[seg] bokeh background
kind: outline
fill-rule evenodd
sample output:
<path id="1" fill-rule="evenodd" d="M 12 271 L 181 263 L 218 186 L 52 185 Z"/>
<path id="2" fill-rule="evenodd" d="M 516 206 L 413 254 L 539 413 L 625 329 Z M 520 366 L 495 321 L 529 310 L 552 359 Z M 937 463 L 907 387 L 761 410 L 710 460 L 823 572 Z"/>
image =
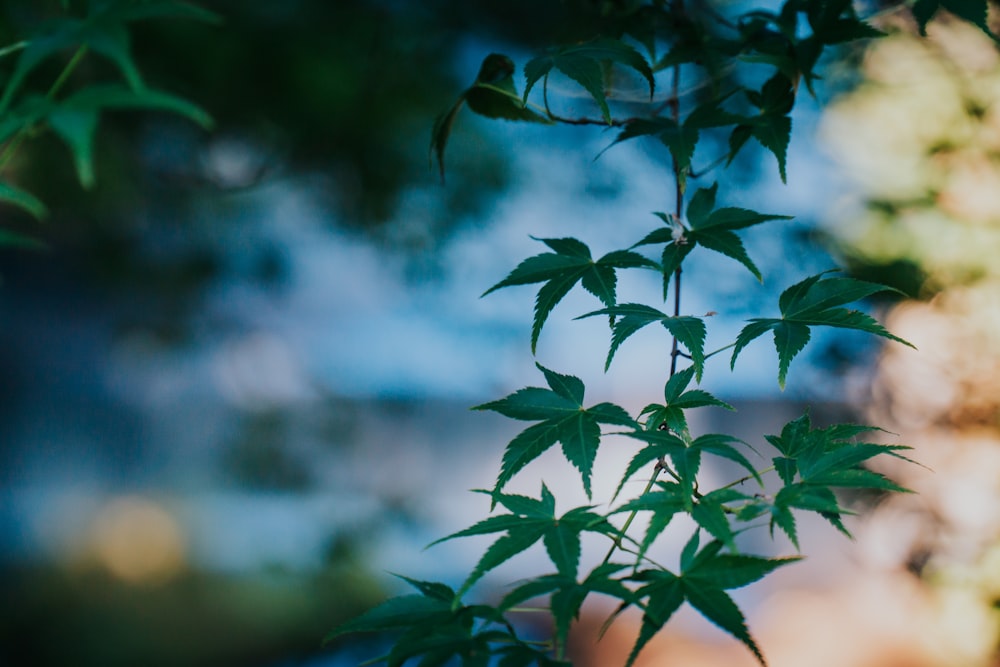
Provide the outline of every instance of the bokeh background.
<path id="1" fill-rule="evenodd" d="M 522 259 L 543 249 L 532 237 L 577 236 L 601 254 L 659 224 L 650 213 L 673 205 L 666 152 L 628 143 L 605 152 L 615 135 L 595 128 L 541 128 L 462 115 L 449 145 L 447 182 L 427 163 L 431 123 L 474 78 L 483 56 L 496 50 L 522 63 L 555 36 L 566 37 L 630 3 L 348 0 L 245 3 L 217 0 L 200 3 L 224 17 L 220 25 L 174 20 L 136 23 L 132 50 L 150 82 L 200 103 L 217 121 L 210 133 L 171 115 L 124 112 L 103 117 L 96 147 L 97 187 L 81 190 L 63 145 L 43 135 L 23 150 L 7 175 L 48 202 L 53 216 L 42 226 L 5 207 L 0 221 L 44 240 L 45 250 L 0 249 L 0 665 L 353 666 L 378 649 L 369 643 L 319 644 L 330 628 L 402 587 L 388 572 L 458 583 L 485 543 L 424 544 L 484 517 L 489 503 L 467 490 L 492 485 L 504 446 L 519 425 L 469 408 L 540 380 L 528 347 L 533 291 L 527 287 L 479 297 Z M 1000 58 L 984 34 L 942 14 L 919 41 L 904 13 L 887 6 L 880 20 L 893 37 L 838 53 L 817 93 L 796 109 L 787 187 L 763 150 L 716 174 L 728 204 L 797 217 L 747 234 L 747 246 L 767 275 L 761 287 L 738 266 L 698 256 L 685 274 L 685 311 L 711 312 L 709 349 L 731 341 L 745 317 L 774 309 L 779 290 L 806 275 L 843 263 L 855 275 L 896 286 L 913 298 L 870 304 L 893 331 L 917 344 L 918 352 L 836 332 L 816 338 L 779 393 L 774 353 L 765 341 L 746 351 L 732 374 L 721 361 L 707 371 L 704 387 L 738 406 L 737 414 L 699 414 L 696 430 L 732 432 L 757 446 L 810 403 L 816 420 L 849 419 L 881 424 L 924 465 L 883 469 L 918 494 L 857 501 L 853 543 L 821 524 L 802 530 L 805 560 L 740 597 L 761 646 L 773 666 L 997 665 L 1000 631 L 1000 177 Z M 605 376 L 606 325 L 571 318 L 594 307 L 579 294 L 557 308 L 539 342 L 538 361 L 586 380 L 589 398 L 614 400 L 634 413 L 660 395 L 668 356 L 663 334 L 636 335 Z M 752 655 L 693 614 L 682 613 L 642 654 L 641 665 L 752 665 Z M 625 617 L 597 644 L 600 608 L 582 617 L 576 647 L 579 665 L 611 665 L 629 650 L 635 629 Z M 7 2 L 0 9 L 0 36 L 8 44 L 58 3 Z M 554 457 L 518 484 L 534 494 L 540 475 L 551 488 L 572 494 L 574 474 Z M 594 492 L 614 485 L 627 454 L 602 452 Z M 487 597 L 537 563 L 529 554 L 480 586 Z M 654 301 L 660 286 L 625 278 L 619 293 Z M 567 86 L 557 90 L 571 109 L 593 111 Z"/>

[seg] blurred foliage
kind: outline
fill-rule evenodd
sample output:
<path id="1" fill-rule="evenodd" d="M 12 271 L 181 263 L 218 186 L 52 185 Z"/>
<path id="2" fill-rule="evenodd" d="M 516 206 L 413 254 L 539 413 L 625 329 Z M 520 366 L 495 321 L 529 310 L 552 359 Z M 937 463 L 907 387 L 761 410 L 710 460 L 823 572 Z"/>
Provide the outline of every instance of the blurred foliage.
<path id="1" fill-rule="evenodd" d="M 833 103 L 823 124 L 829 147 L 857 183 L 860 202 L 843 208 L 828 234 L 856 274 L 888 282 L 916 298 L 894 306 L 887 315 L 888 326 L 915 343 L 921 355 L 887 348 L 875 365 L 864 400 L 870 417 L 901 433 L 933 474 L 913 474 L 902 480 L 919 495 L 893 498 L 876 509 L 870 519 L 892 538 L 901 562 L 923 578 L 936 623 L 929 639 L 946 658 L 942 664 L 995 665 L 1000 654 L 999 572 L 1000 515 L 1000 386 L 1000 208 L 1000 51 L 996 40 L 964 22 L 944 15 L 926 25 L 927 38 L 917 39 L 901 16 L 889 14 L 884 19 L 895 34 L 871 47 L 863 58 L 860 83 Z"/>
<path id="2" fill-rule="evenodd" d="M 263 665 L 296 656 L 302 659 L 318 653 L 318 640 L 330 622 L 345 619 L 379 598 L 380 589 L 360 567 L 339 567 L 311 576 L 276 572 L 262 575 L 237 575 L 188 573 L 162 585 L 134 587 L 97 570 L 67 571 L 54 568 L 26 568 L 1 572 L 5 588 L 5 603 L 0 611 L 0 664 L 44 666 L 73 664 L 78 666 L 125 667 L 144 664 L 151 667 Z"/>
<path id="3" fill-rule="evenodd" d="M 41 284 L 37 272 L 57 267 L 77 282 L 92 283 L 127 300 L 150 304 L 122 327 L 141 326 L 154 330 L 162 339 L 181 343 L 190 337 L 189 322 L 206 286 L 229 279 L 264 286 L 280 286 L 290 271 L 279 237 L 250 239 L 248 220 L 270 186 L 305 188 L 324 205 L 330 225 L 364 234 L 388 250 L 425 258 L 446 243 L 457 227 L 484 215 L 496 195 L 512 182 L 504 147 L 483 123 L 466 123 L 454 134 L 448 187 L 442 187 L 428 160 L 427 144 L 434 116 L 447 106 L 459 81 L 467 80 L 465 53 L 471 44 L 497 44 L 514 51 L 535 50 L 555 39 L 570 41 L 605 34 L 615 36 L 648 24 L 639 3 L 630 1 L 566 0 L 467 3 L 456 0 L 410 3 L 379 0 L 237 2 L 233 0 L 207 0 L 196 5 L 221 17 L 217 24 L 173 18 L 128 23 L 130 56 L 148 84 L 196 103 L 216 121 L 212 133 L 168 113 L 104 112 L 93 144 L 94 186 L 87 192 L 79 183 L 65 145 L 51 133 L 35 133 L 2 175 L 49 205 L 50 223 L 40 227 L 19 209 L 3 207 L 3 228 L 46 242 L 50 255 L 26 260 L 10 249 L 0 251 L 0 275 L 7 283 Z M 61 1 L 12 0 L 0 6 L 0 45 L 13 44 L 66 14 Z M 66 81 L 65 92 L 77 91 L 120 74 L 110 60 L 87 53 Z M 44 94 L 73 54 L 62 50 L 40 65 L 26 85 Z M 80 15 L 90 4 L 69 2 L 69 14 Z M 252 255 L 249 261 L 232 261 L 236 253 Z"/>
<path id="4" fill-rule="evenodd" d="M 919 40 L 901 31 L 870 49 L 864 60 L 865 81 L 834 104 L 824 124 L 829 146 L 865 193 L 865 210 L 858 215 L 848 211 L 837 224 L 832 237 L 860 272 L 883 276 L 908 293 L 928 297 L 948 287 L 966 285 L 1000 276 L 996 257 L 1000 250 L 1000 54 L 991 39 L 968 24 L 955 21 L 936 21 L 928 27 L 929 39 Z"/>

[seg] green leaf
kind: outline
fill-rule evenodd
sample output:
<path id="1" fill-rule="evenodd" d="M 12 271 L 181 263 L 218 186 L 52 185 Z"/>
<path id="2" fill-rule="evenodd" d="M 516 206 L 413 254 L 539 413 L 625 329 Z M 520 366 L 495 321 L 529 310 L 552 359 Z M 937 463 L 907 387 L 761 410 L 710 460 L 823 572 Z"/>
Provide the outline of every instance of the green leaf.
<path id="1" fill-rule="evenodd" d="M 474 84 L 464 92 L 464 98 L 473 112 L 491 118 L 549 123 L 547 119 L 526 108 L 517 92 L 513 77 L 516 68 L 512 60 L 507 55 L 492 53 L 487 56 L 482 63 Z"/>
<path id="2" fill-rule="evenodd" d="M 581 552 L 580 531 L 578 527 L 560 521 L 553 530 L 546 531 L 543 540 L 546 550 L 551 560 L 560 574 L 564 576 L 575 580 Z"/>
<path id="3" fill-rule="evenodd" d="M 670 280 L 680 268 L 682 263 L 687 256 L 694 249 L 695 245 L 689 242 L 681 244 L 672 242 L 665 247 L 662 253 L 661 263 L 663 275 L 663 295 L 665 300 L 667 296 Z"/>
<path id="4" fill-rule="evenodd" d="M 599 593 L 630 603 L 635 596 L 615 575 L 627 566 L 622 564 L 604 563 L 595 568 L 583 581 L 578 583 L 575 579 L 561 574 L 546 575 L 532 579 L 519 586 L 504 597 L 499 606 L 500 610 L 509 610 L 530 600 L 545 595 L 550 595 L 550 610 L 555 621 L 556 637 L 560 643 L 565 644 L 572 623 L 578 616 L 584 600 L 592 593 Z"/>
<path id="5" fill-rule="evenodd" d="M 618 532 L 605 518 L 592 512 L 589 507 L 581 507 L 571 510 L 557 519 L 554 514 L 554 500 L 543 483 L 541 501 L 521 496 L 513 496 L 497 492 L 493 495 L 502 504 L 513 512 L 509 514 L 496 515 L 436 541 L 431 545 L 456 538 L 500 532 L 507 533 L 492 543 L 456 595 L 460 597 L 486 573 L 542 540 L 548 554 L 561 576 L 575 581 L 580 555 L 580 532 L 593 532 L 613 536 Z"/>
<path id="6" fill-rule="evenodd" d="M 19 54 L 14 69 L 5 83 L 3 94 L 0 98 L 0 117 L 4 116 L 10 107 L 15 95 L 25 80 L 39 65 L 50 57 L 64 50 L 78 45 L 79 39 L 78 31 L 83 23 L 75 19 L 60 19 L 50 23 L 47 32 L 30 40 L 29 44 Z"/>
<path id="7" fill-rule="evenodd" d="M 714 211 L 698 225 L 692 225 L 699 229 L 704 230 L 716 227 L 728 230 L 733 230 L 746 228 L 760 224 L 764 222 L 775 220 L 791 220 L 792 216 L 769 214 L 763 214 L 747 209 L 732 207 L 724 207 Z"/>
<path id="8" fill-rule="evenodd" d="M 563 375 L 550 370 L 542 366 L 536 362 L 536 366 L 544 375 L 552 391 L 561 397 L 573 402 L 577 406 L 581 406 L 584 398 L 585 388 L 584 384 L 580 379 L 573 376 Z"/>
<path id="9" fill-rule="evenodd" d="M 750 258 L 745 249 L 739 237 L 733 232 L 719 229 L 711 232 L 703 232 L 697 235 L 697 242 L 704 247 L 734 259 L 742 264 L 756 277 L 758 281 L 763 282 L 761 272 Z"/>
<path id="10" fill-rule="evenodd" d="M 791 484 L 798 471 L 797 460 L 784 457 L 775 457 L 772 461 L 779 478 L 786 484 Z"/>
<path id="11" fill-rule="evenodd" d="M 668 431 L 654 430 L 638 430 L 626 435 L 646 441 L 650 445 L 640 449 L 633 457 L 628 465 L 614 494 L 612 500 L 616 499 L 627 481 L 641 469 L 651 462 L 656 461 L 684 449 L 686 446 L 683 440 Z"/>
<path id="12" fill-rule="evenodd" d="M 817 475 L 808 480 L 813 484 L 830 487 L 857 488 L 906 493 L 911 491 L 893 482 L 880 473 L 863 469 L 845 469 L 825 473 L 821 475 Z"/>
<path id="13" fill-rule="evenodd" d="M 616 318 L 612 332 L 612 339 L 604 370 L 609 368 L 615 353 L 621 344 L 633 334 L 650 323 L 658 322 L 683 344 L 691 355 L 696 377 L 700 380 L 705 359 L 704 348 L 706 329 L 702 319 L 691 316 L 670 316 L 652 307 L 636 303 L 628 303 L 610 307 L 585 314 L 575 319 L 580 319 L 597 315 L 609 315 Z"/>
<path id="14" fill-rule="evenodd" d="M 147 88 L 140 90 L 133 90 L 116 84 L 89 86 L 68 97 L 59 105 L 63 108 L 81 110 L 110 109 L 131 110 L 162 111 L 177 114 L 190 120 L 205 129 L 211 129 L 214 123 L 210 115 L 198 106 L 184 99 L 168 93 Z"/>
<path id="15" fill-rule="evenodd" d="M 49 122 L 54 132 L 62 138 L 71 150 L 80 183 L 86 189 L 91 189 L 95 183 L 95 177 L 93 165 L 93 143 L 99 117 L 97 110 L 77 109 L 70 107 L 62 107 L 54 110 L 49 117 Z"/>
<path id="16" fill-rule="evenodd" d="M 753 318 L 738 335 L 731 359 L 731 367 L 743 349 L 751 342 L 768 331 L 772 331 L 779 360 L 778 384 L 784 389 L 789 363 L 803 349 L 810 339 L 810 327 L 822 325 L 864 331 L 914 347 L 910 343 L 890 333 L 868 315 L 840 307 L 846 304 L 882 291 L 899 291 L 887 286 L 848 278 L 827 278 L 821 273 L 807 278 L 786 289 L 779 298 L 780 319 L 770 318 Z"/>
<path id="17" fill-rule="evenodd" d="M 680 557 L 680 563 L 681 571 L 686 571 L 690 566 L 698 550 L 701 527 L 698 526 L 683 548 Z"/>
<path id="18" fill-rule="evenodd" d="M 750 227 L 769 221 L 790 219 L 789 216 L 766 214 L 735 207 L 715 208 L 717 184 L 713 184 L 710 188 L 700 188 L 691 198 L 686 209 L 688 229 L 665 214 L 656 214 L 667 225 L 648 234 L 633 247 L 657 243 L 666 243 L 660 267 L 664 277 L 664 299 L 667 295 L 670 278 L 695 246 L 699 245 L 734 259 L 744 265 L 758 280 L 762 279 L 760 271 L 748 255 L 741 240 L 733 231 Z"/>
<path id="19" fill-rule="evenodd" d="M 711 212 L 714 208 L 718 186 L 716 182 L 708 188 L 699 188 L 692 197 L 687 206 L 685 212 L 688 222 L 692 228 L 700 228 L 708 219 Z"/>
<path id="20" fill-rule="evenodd" d="M 528 387 L 519 390 L 502 399 L 477 406 L 472 409 L 479 410 L 492 410 L 510 418 L 521 420 L 537 420 L 548 419 L 557 413 L 571 415 L 578 411 L 582 401 L 571 400 L 548 389 L 536 387 Z"/>
<path id="21" fill-rule="evenodd" d="M 845 534 L 850 535 L 840 520 L 842 515 L 852 513 L 840 506 L 832 490 L 837 487 L 864 488 L 883 491 L 906 492 L 907 490 L 881 475 L 860 466 L 880 454 L 904 458 L 897 453 L 909 448 L 897 445 L 882 445 L 855 441 L 857 435 L 877 429 L 867 426 L 852 424 L 837 424 L 824 428 L 812 428 L 808 412 L 784 425 L 780 436 L 770 435 L 764 437 L 784 456 L 773 458 L 774 466 L 784 484 L 768 510 L 771 514 L 771 527 L 778 525 L 798 547 L 794 518 L 790 510 L 797 509 L 817 512 Z"/>
<path id="22" fill-rule="evenodd" d="M 735 550 L 734 534 L 725 513 L 722 503 L 714 502 L 706 496 L 695 503 L 691 511 L 691 515 L 698 525 L 705 529 L 708 533 L 725 544 L 730 550 Z"/>
<path id="23" fill-rule="evenodd" d="M 607 38 L 599 38 L 593 41 L 552 50 L 545 55 L 529 61 L 525 66 L 526 86 L 524 97 L 525 101 L 531 90 L 540 79 L 548 76 L 553 66 L 578 83 L 588 91 L 598 105 L 606 122 L 610 124 L 612 119 L 606 98 L 603 64 L 607 62 L 613 62 L 625 65 L 640 73 L 648 81 L 651 98 L 655 85 L 653 73 L 649 65 L 640 53 L 630 46 L 618 40 Z"/>
<path id="24" fill-rule="evenodd" d="M 450 587 L 442 583 L 418 580 L 398 574 L 393 575 L 405 581 L 421 592 L 424 596 L 446 602 L 450 604 L 456 597 L 455 591 Z"/>
<path id="25" fill-rule="evenodd" d="M 531 340 L 531 349 L 534 354 L 541 330 L 551 311 L 578 282 L 607 306 L 614 306 L 616 299 L 616 278 L 615 269 L 640 267 L 659 268 L 657 264 L 638 254 L 630 251 L 613 251 L 594 261 L 587 246 L 575 238 L 539 239 L 556 252 L 537 255 L 522 261 L 507 277 L 484 292 L 483 296 L 505 287 L 546 282 L 537 294 Z"/>
<path id="26" fill-rule="evenodd" d="M 647 528 L 637 553 L 637 560 L 641 561 L 648 550 L 656 539 L 670 524 L 674 516 L 680 513 L 689 512 L 690 496 L 679 484 L 672 482 L 657 482 L 658 490 L 645 493 L 616 509 L 614 513 L 646 511 L 652 512 Z"/>
<path id="27" fill-rule="evenodd" d="M 426 622 L 431 619 L 443 619 L 450 616 L 451 608 L 450 603 L 436 598 L 423 595 L 406 595 L 389 599 L 359 616 L 339 626 L 324 637 L 324 643 L 344 634 L 364 632 L 378 632 L 410 627 L 416 618 Z"/>
<path id="28" fill-rule="evenodd" d="M 673 405 L 678 402 L 694 376 L 694 367 L 689 367 L 678 372 L 671 376 L 664 385 L 664 400 L 666 405 Z"/>
<path id="29" fill-rule="evenodd" d="M 740 588 L 758 581 L 778 568 L 801 559 L 798 557 L 770 558 L 737 554 L 718 554 L 712 558 L 702 561 L 696 567 L 683 568 L 685 580 L 725 590 Z"/>
<path id="30" fill-rule="evenodd" d="M 638 595 L 647 598 L 639 634 L 626 663 L 626 667 L 631 667 L 642 649 L 680 607 L 683 603 L 685 598 L 685 588 L 680 578 L 666 571 L 651 571 L 650 575 L 656 579 L 639 590 Z"/>
<path id="31" fill-rule="evenodd" d="M 600 439 L 600 429 L 596 418 L 582 412 L 577 418 L 564 420 L 560 425 L 558 436 L 561 443 L 564 456 L 581 473 L 584 489 L 588 497 L 591 497 L 591 478 L 593 465 Z"/>
<path id="32" fill-rule="evenodd" d="M 141 75 L 131 56 L 130 35 L 128 29 L 124 24 L 108 20 L 104 17 L 100 17 L 104 20 L 91 21 L 81 32 L 80 38 L 82 42 L 92 50 L 108 58 L 120 71 L 131 89 L 138 91 L 144 88 L 144 83 Z"/>
<path id="33" fill-rule="evenodd" d="M 484 59 L 476 78 L 472 85 L 462 93 L 450 108 L 436 117 L 432 128 L 430 148 L 430 159 L 437 158 L 440 176 L 443 183 L 445 175 L 444 157 L 446 146 L 459 113 L 466 103 L 474 113 L 490 118 L 550 124 L 550 120 L 526 107 L 517 92 L 513 77 L 515 65 L 507 55 L 492 53 Z"/>
<path id="34" fill-rule="evenodd" d="M 445 177 L 445 165 L 444 156 L 446 147 L 459 112 L 465 103 L 464 94 L 455 102 L 449 110 L 438 115 L 433 123 L 429 157 L 432 164 L 435 157 L 437 159 L 440 177 L 443 184 Z"/>
<path id="35" fill-rule="evenodd" d="M 774 155 L 778 164 L 779 174 L 783 183 L 787 182 L 786 162 L 787 158 L 787 148 L 790 141 L 792 122 L 790 116 L 768 115 L 761 115 L 750 127 L 750 133 L 760 144 Z"/>
<path id="36" fill-rule="evenodd" d="M 84 20 L 64 18 L 48 22 L 44 33 L 32 39 L 20 54 L 0 100 L 0 116 L 8 110 L 24 82 L 33 71 L 46 60 L 64 51 L 85 46 L 111 60 L 122 73 L 130 88 L 137 92 L 143 88 L 142 78 L 130 54 L 130 40 L 126 22 L 148 18 L 187 18 L 215 22 L 219 20 L 218 15 L 189 3 L 175 2 L 112 2 L 108 3 L 90 3 L 88 16 Z"/>
<path id="37" fill-rule="evenodd" d="M 14 205 L 26 211 L 37 219 L 44 219 L 48 214 L 48 209 L 42 202 L 29 192 L 13 186 L 8 183 L 0 182 L 0 201 L 4 201 Z M 8 232 L 9 236 L 5 242 L 9 245 L 14 244 L 15 236 L 13 233 Z M 0 240 L 0 244 L 5 243 L 4 241 Z"/>
<path id="38" fill-rule="evenodd" d="M 45 249 L 47 246 L 39 240 L 20 234 L 6 230 L 0 229 L 0 247 L 17 247 L 25 249 L 32 249 L 36 250 Z"/>
<path id="39" fill-rule="evenodd" d="M 681 451 L 671 451 L 670 458 L 676 473 L 679 479 L 685 510 L 689 512 L 693 512 L 693 497 L 701 461 L 701 454 L 699 450 L 688 447 Z"/>
<path id="40" fill-rule="evenodd" d="M 725 593 L 717 588 L 697 585 L 685 578 L 683 588 L 684 595 L 688 602 L 706 618 L 745 644 L 753 653 L 762 665 L 766 665 L 763 655 L 750 634 L 746 624 L 745 618 L 733 600 Z"/>
<path id="41" fill-rule="evenodd" d="M 588 409 L 583 408 L 584 385 L 577 377 L 560 375 L 538 365 L 552 387 L 563 394 L 540 388 L 525 388 L 497 401 L 475 406 L 477 410 L 492 410 L 517 419 L 542 421 L 525 429 L 508 444 L 504 454 L 500 473 L 495 488 L 496 494 L 522 468 L 557 443 L 561 443 L 564 457 L 580 471 L 585 491 L 589 496 L 593 463 L 601 437 L 599 423 L 635 427 L 636 423 L 623 408 L 607 402 L 598 404 Z"/>
<path id="42" fill-rule="evenodd" d="M 507 446 L 503 456 L 500 473 L 496 482 L 495 490 L 501 490 L 512 477 L 529 463 L 549 449 L 557 443 L 560 435 L 558 425 L 546 421 L 529 427 L 516 436 Z"/>
<path id="43" fill-rule="evenodd" d="M 655 136 L 668 148 L 675 162 L 677 170 L 682 179 L 682 187 L 687 174 L 690 170 L 693 157 L 699 137 L 699 129 L 687 123 L 679 124 L 671 118 L 663 117 L 655 117 L 648 119 L 634 119 L 627 121 L 622 130 L 616 138 L 612 145 L 635 138 L 643 136 Z"/>
<path id="44" fill-rule="evenodd" d="M 645 611 L 639 636 L 627 663 L 632 664 L 641 649 L 680 606 L 685 600 L 709 620 L 745 644 L 763 665 L 764 658 L 749 632 L 743 614 L 724 590 L 741 587 L 758 580 L 778 568 L 797 559 L 793 558 L 774 559 L 719 553 L 722 543 L 716 539 L 696 554 L 698 537 L 697 531 L 682 552 L 683 574 L 679 576 L 665 570 L 645 570 L 636 574 L 632 579 L 649 582 L 636 591 L 638 596 L 646 599 Z"/>
<path id="45" fill-rule="evenodd" d="M 748 471 L 753 478 L 763 487 L 763 482 L 753 464 L 737 449 L 733 445 L 737 443 L 749 449 L 749 445 L 743 441 L 732 436 L 721 434 L 705 434 L 697 438 L 692 442 L 691 447 L 735 462 Z"/>
<path id="46" fill-rule="evenodd" d="M 772 64 L 786 71 L 777 73 L 766 82 L 760 91 L 749 90 L 745 91 L 750 102 L 760 109 L 758 115 L 742 118 L 734 128 L 729 139 L 730 150 L 728 159 L 730 163 L 750 138 L 754 138 L 766 149 L 774 155 L 778 163 L 779 173 L 783 182 L 787 181 L 786 166 L 787 148 L 789 143 L 792 123 L 788 114 L 794 104 L 795 96 L 795 88 L 792 79 L 797 77 L 797 72 L 787 71 L 792 65 L 785 54 L 772 57 Z"/>
<path id="47" fill-rule="evenodd" d="M 774 341 L 779 359 L 778 381 L 780 388 L 784 390 L 789 365 L 791 360 L 803 349 L 810 339 L 810 330 L 806 325 L 786 321 L 775 324 L 771 327 L 774 333 Z"/>
<path id="48" fill-rule="evenodd" d="M 909 447 L 872 444 L 873 443 L 843 444 L 827 452 L 808 452 L 799 457 L 799 471 L 802 478 L 807 481 L 832 471 L 854 467 L 878 455 L 890 453 L 894 451 L 910 449 Z"/>
<path id="49" fill-rule="evenodd" d="M 484 575 L 516 555 L 526 550 L 544 536 L 546 527 L 537 520 L 532 519 L 516 529 L 511 529 L 507 535 L 501 537 L 488 548 L 459 590 L 457 595 L 461 597 Z"/>

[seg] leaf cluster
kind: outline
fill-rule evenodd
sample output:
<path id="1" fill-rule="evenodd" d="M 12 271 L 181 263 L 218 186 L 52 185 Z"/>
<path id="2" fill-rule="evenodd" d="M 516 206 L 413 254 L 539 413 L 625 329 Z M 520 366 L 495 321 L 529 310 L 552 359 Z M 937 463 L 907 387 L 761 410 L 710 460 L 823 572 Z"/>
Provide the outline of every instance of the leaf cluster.
<path id="1" fill-rule="evenodd" d="M 865 441 L 878 427 L 850 424 L 814 427 L 807 412 L 763 439 L 775 452 L 766 459 L 752 445 L 727 433 L 692 433 L 689 410 L 733 407 L 699 386 L 714 356 L 731 348 L 730 369 L 753 341 L 770 332 L 778 355 L 777 382 L 784 389 L 792 360 L 803 351 L 816 327 L 853 330 L 909 345 L 852 304 L 892 288 L 828 272 L 808 276 L 781 292 L 775 317 L 751 317 L 729 346 L 706 352 L 709 318 L 686 313 L 681 304 L 683 266 L 708 250 L 737 262 L 759 282 L 766 278 L 760 262 L 749 255 L 743 236 L 764 223 L 777 224 L 789 217 L 725 205 L 717 181 L 688 191 L 688 184 L 705 176 L 692 167 L 707 134 L 722 138 L 727 151 L 715 164 L 730 164 L 752 139 L 774 157 L 780 177 L 786 181 L 792 110 L 801 86 L 814 94 L 823 52 L 830 46 L 883 34 L 857 15 L 850 0 L 785 0 L 778 8 L 749 8 L 730 18 L 714 7 L 652 1 L 614 8 L 609 26 L 591 39 L 553 46 L 524 65 L 524 93 L 518 95 L 513 60 L 497 53 L 486 57 L 475 82 L 435 124 L 430 148 L 442 171 L 445 146 L 459 110 L 466 105 L 480 115 L 508 120 L 617 128 L 612 146 L 631 140 L 650 140 L 669 155 L 676 196 L 671 210 L 652 213 L 662 223 L 638 240 L 601 255 L 576 237 L 539 238 L 548 249 L 524 260 L 482 295 L 504 289 L 537 284 L 529 348 L 535 356 L 544 326 L 563 299 L 578 286 L 598 300 L 598 307 L 576 318 L 607 317 L 611 338 L 603 365 L 606 373 L 624 342 L 654 322 L 663 328 L 663 400 L 648 404 L 635 415 L 613 402 L 586 403 L 583 380 L 536 363 L 548 387 L 530 386 L 476 407 L 530 423 L 506 445 L 494 488 L 484 493 L 505 510 L 435 542 L 497 534 L 457 591 L 441 589 L 441 607 L 429 616 L 446 628 L 451 615 L 466 609 L 462 600 L 484 576 L 541 542 L 555 571 L 520 581 L 478 619 L 506 628 L 489 640 L 501 664 L 548 664 L 564 660 L 567 637 L 587 598 L 597 594 L 619 604 L 609 623 L 632 607 L 643 616 L 627 667 L 685 602 L 744 645 L 764 665 L 766 659 L 729 591 L 755 582 L 800 557 L 769 557 L 743 553 L 741 534 L 756 528 L 779 529 L 799 551 L 798 514 L 814 512 L 849 537 L 845 517 L 853 512 L 838 493 L 845 489 L 897 494 L 907 490 L 867 466 L 878 456 L 902 457 L 906 447 Z M 555 498 L 543 482 L 538 499 L 505 492 L 508 483 L 557 443 L 566 461 L 579 473 L 583 491 L 592 500 L 597 452 L 611 438 L 633 449 L 607 507 L 588 505 L 557 514 Z M 600 111 L 597 118 L 563 118 L 550 110 L 548 81 L 557 72 L 585 90 Z M 552 620 L 552 642 L 511 656 L 516 615 L 537 599 Z M 648 304 L 618 298 L 620 272 L 634 269 L 656 277 L 664 303 Z M 660 564 L 662 539 L 681 516 L 695 526 L 673 569 Z M 913 14 L 921 31 L 939 6 L 981 25 L 981 0 L 957 0 L 956 6 L 919 1 Z M 613 82 L 622 69 L 643 79 L 651 99 L 617 102 Z M 741 476 L 712 486 L 704 470 L 714 458 L 724 460 Z M 425 617 L 395 626 L 405 646 L 432 630 Z M 604 543 L 609 551 L 603 560 L 587 567 L 582 556 L 584 542 Z M 448 655 L 474 665 L 460 649 L 475 637 L 471 624 Z M 680 96 L 680 81 L 700 80 L 699 95 Z M 361 626 L 349 624 L 339 632 L 382 629 L 369 620 Z M 640 493 L 624 493 L 640 474 L 648 480 Z M 541 89 L 541 106 L 527 99 Z M 658 360 L 650 360 L 649 372 L 658 372 Z"/>
<path id="2" fill-rule="evenodd" d="M 130 25 L 135 22 L 145 20 L 188 19 L 217 23 L 219 19 L 214 13 L 193 4 L 171 0 L 117 0 L 113 2 L 89 2 L 81 12 L 74 12 L 65 6 L 63 13 L 48 20 L 33 33 L 0 50 L 0 70 L 4 81 L 0 99 L 0 170 L 7 166 L 23 142 L 44 132 L 51 132 L 69 148 L 80 185 L 91 188 L 96 180 L 94 168 L 94 143 L 101 115 L 106 111 L 125 110 L 161 111 L 180 115 L 205 128 L 211 127 L 212 120 L 208 113 L 190 101 L 148 85 L 132 55 Z M 45 218 L 48 207 L 32 194 L 5 180 L 0 182 L 0 200 L 26 211 L 36 218 Z M 118 74 L 118 80 L 87 80 L 79 74 L 79 66 L 91 53 L 113 64 Z M 31 85 L 43 67 L 54 63 L 61 66 L 60 74 L 45 89 L 37 90 Z M 33 244 L 33 240 L 5 230 L 0 236 L 0 244 Z"/>

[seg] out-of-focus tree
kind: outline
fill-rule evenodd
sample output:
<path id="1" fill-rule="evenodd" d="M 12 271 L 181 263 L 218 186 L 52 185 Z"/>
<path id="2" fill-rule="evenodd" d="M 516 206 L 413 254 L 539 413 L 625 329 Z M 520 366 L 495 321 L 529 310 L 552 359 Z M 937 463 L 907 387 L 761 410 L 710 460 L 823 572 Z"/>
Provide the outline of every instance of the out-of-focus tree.
<path id="1" fill-rule="evenodd" d="M 894 497 L 879 506 L 868 521 L 879 530 L 865 531 L 883 565 L 910 568 L 927 584 L 926 605 L 935 620 L 925 637 L 943 665 L 994 665 L 1000 654 L 1000 278 L 1000 58 L 996 42 L 966 23 L 942 18 L 927 26 L 927 40 L 902 31 L 876 43 L 864 57 L 864 82 L 839 100 L 826 117 L 825 130 L 832 150 L 860 185 L 866 203 L 837 215 L 832 238 L 859 273 L 890 281 L 922 298 L 893 306 L 886 325 L 915 344 L 921 352 L 887 347 L 874 371 L 870 395 L 863 398 L 873 419 L 900 433 L 930 471 L 898 466 L 891 471 L 918 494 Z"/>

